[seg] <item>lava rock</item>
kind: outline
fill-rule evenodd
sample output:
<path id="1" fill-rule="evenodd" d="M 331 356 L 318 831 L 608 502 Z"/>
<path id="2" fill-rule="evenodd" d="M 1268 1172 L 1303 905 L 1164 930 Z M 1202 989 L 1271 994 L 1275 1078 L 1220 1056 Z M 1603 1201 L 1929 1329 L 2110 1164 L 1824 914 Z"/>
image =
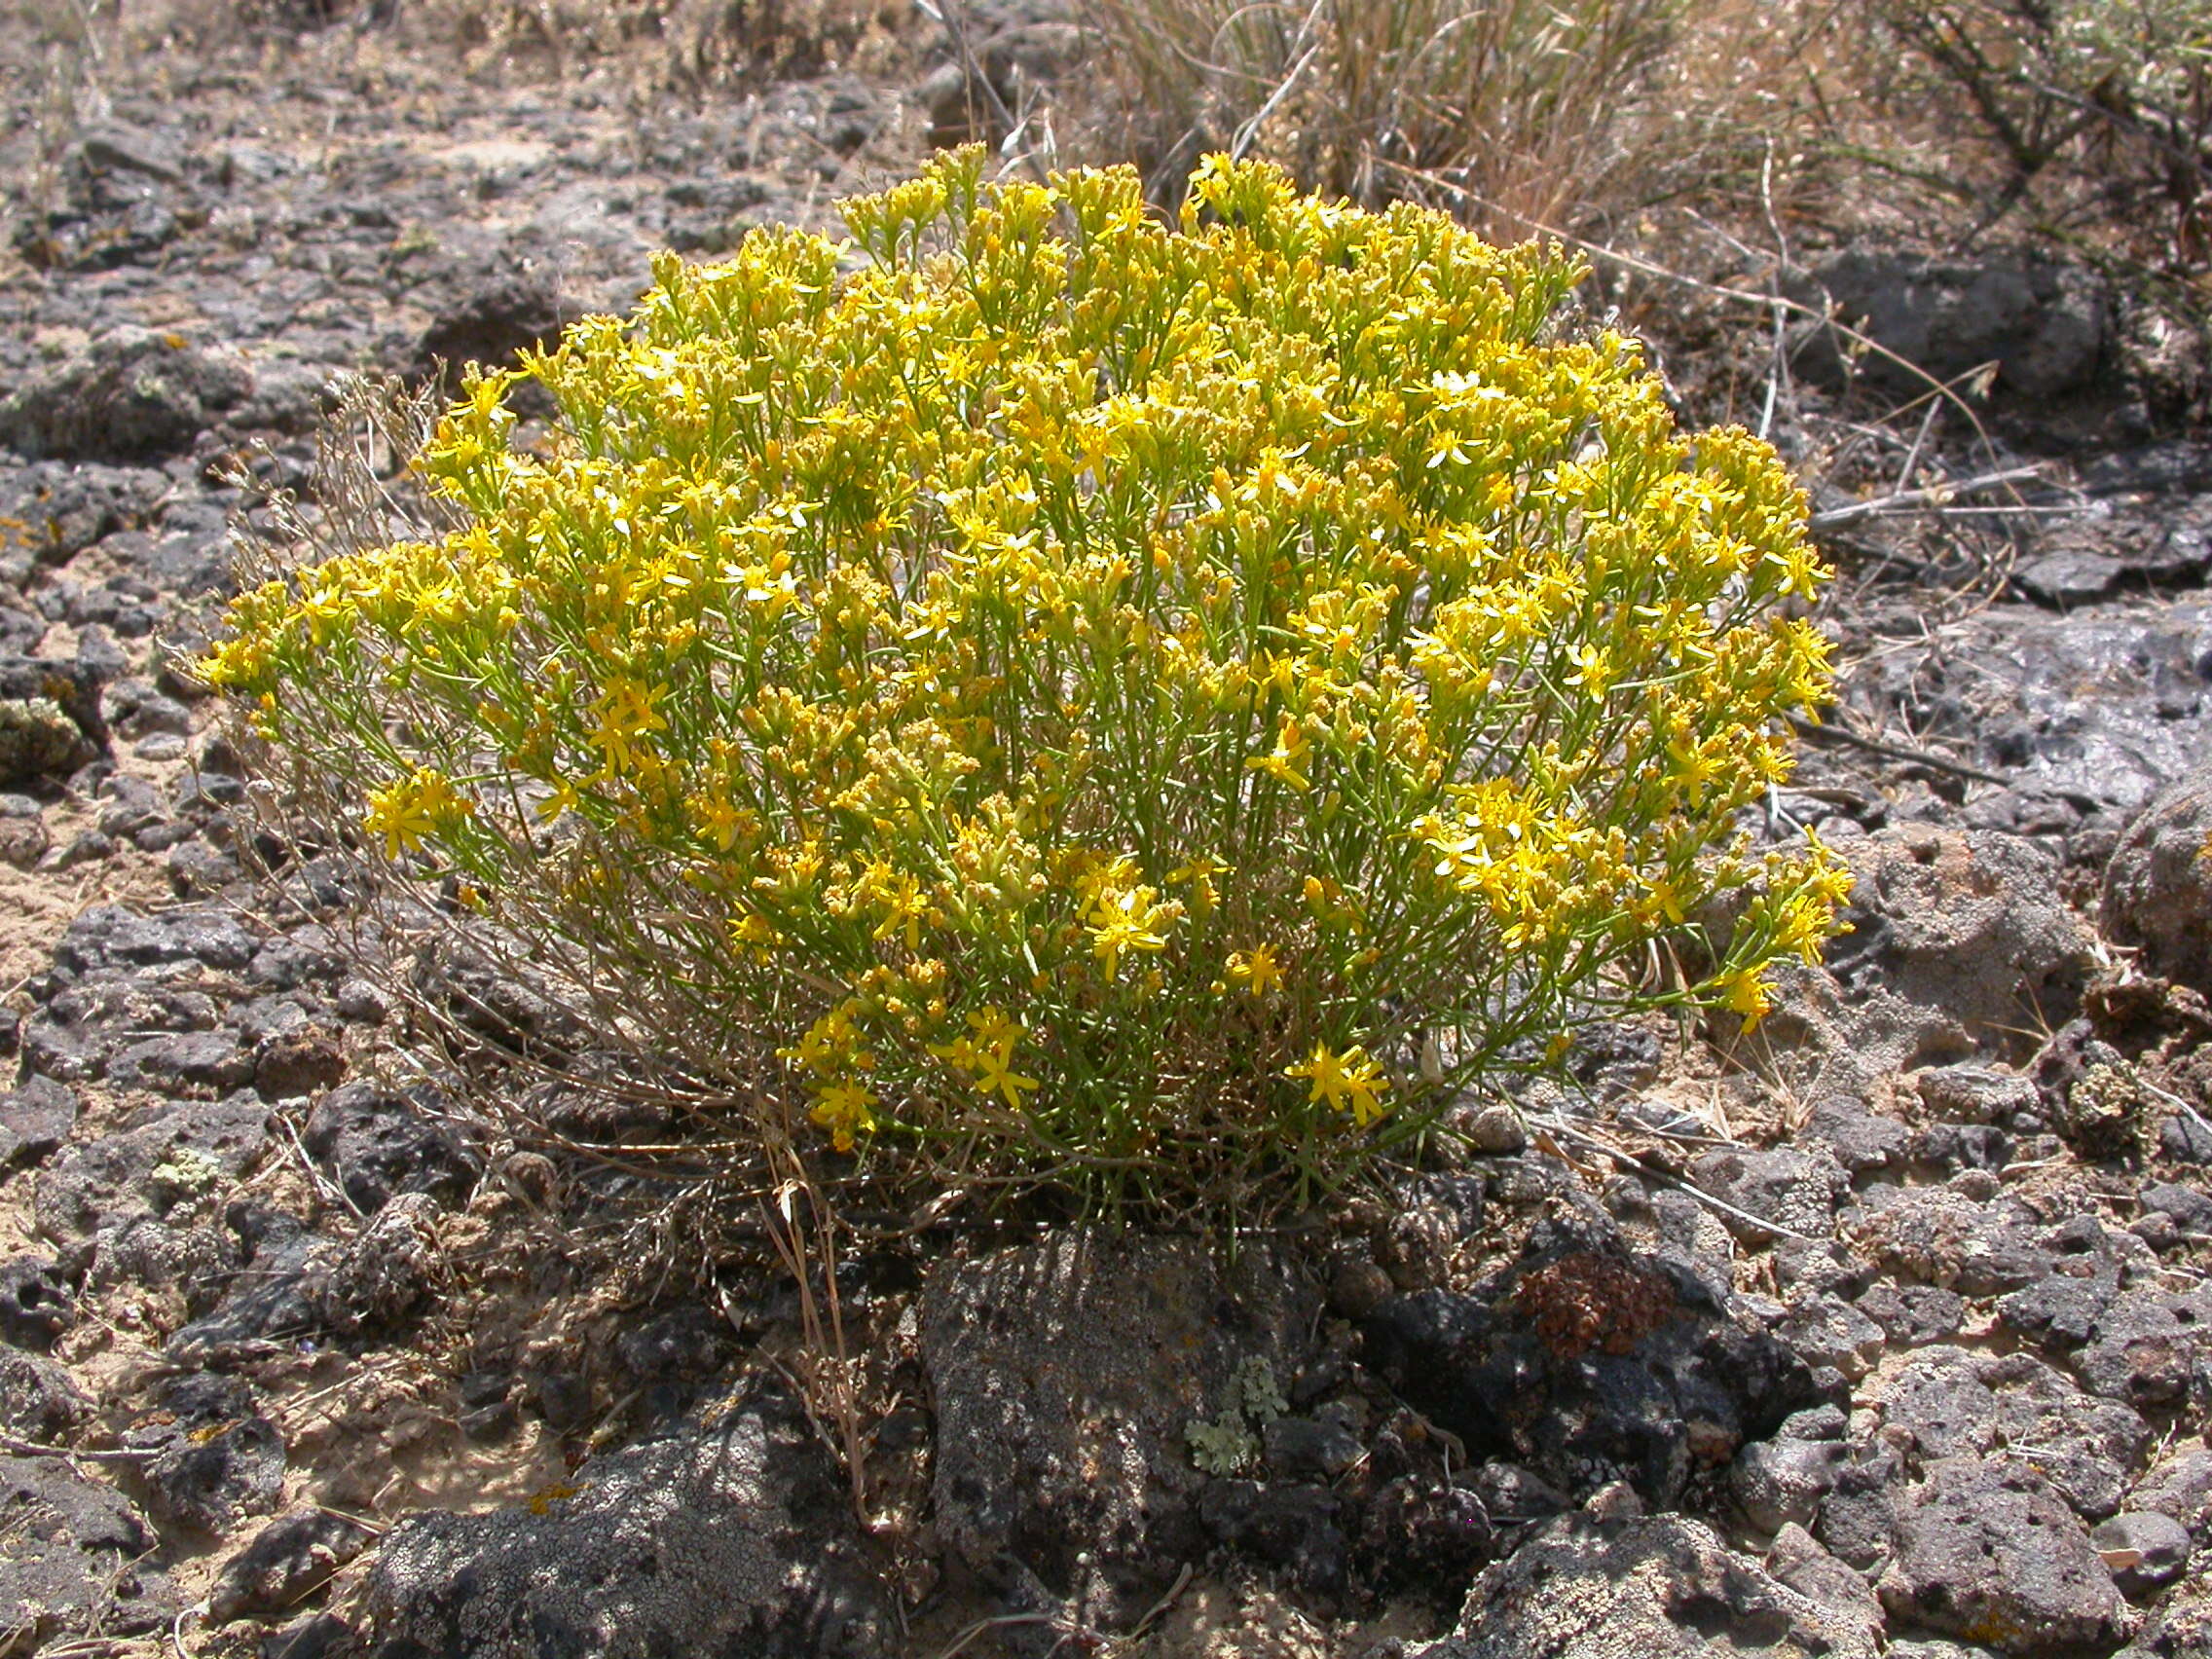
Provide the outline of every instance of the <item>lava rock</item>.
<path id="1" fill-rule="evenodd" d="M 166 1354 L 175 1363 L 200 1368 L 226 1368 L 270 1355 L 324 1327 L 325 1282 L 343 1247 L 286 1219 L 289 1224 L 275 1228 L 255 1242 L 245 1272 L 235 1276 L 212 1309 L 179 1328 L 166 1344 Z"/>
<path id="2" fill-rule="evenodd" d="M 2033 1081 L 2000 1068 L 1974 1065 L 1956 1065 L 1923 1070 L 1912 1079 L 1923 1106 L 1932 1114 L 1953 1124 L 1985 1124 L 2009 1123 L 2018 1113 L 2035 1111 L 2041 1098 Z"/>
<path id="3" fill-rule="evenodd" d="M 1706 1154 L 1695 1161 L 1690 1174 L 1698 1186 L 1739 1209 L 1805 1237 L 1825 1238 L 1830 1232 L 1836 1207 L 1850 1187 L 1846 1170 L 1823 1149 L 1809 1152 L 1781 1148 L 1766 1151 L 1727 1147 Z M 1751 1244 L 1772 1243 L 1783 1235 L 1731 1215 L 1723 1219 Z"/>
<path id="4" fill-rule="evenodd" d="M 360 1553 L 371 1537 L 362 1525 L 315 1505 L 293 1510 L 267 1524 L 244 1549 L 227 1563 L 208 1594 L 207 1621 L 216 1625 L 246 1616 L 279 1613 Z"/>
<path id="5" fill-rule="evenodd" d="M 444 366 L 457 376 L 467 363 L 493 369 L 510 367 L 520 352 L 555 345 L 570 314 L 565 313 L 557 284 L 511 268 L 485 280 L 462 297 L 447 306 L 423 333 L 417 352 L 416 373 L 426 375 Z"/>
<path id="6" fill-rule="evenodd" d="M 149 1454 L 137 1468 L 156 1518 L 194 1532 L 220 1536 L 246 1516 L 270 1512 L 281 1497 L 286 1461 L 285 1442 L 275 1424 L 256 1411 L 247 1385 L 231 1379 L 205 1375 L 180 1379 L 163 1391 L 159 1419 L 124 1432 L 123 1443 L 129 1449 Z"/>
<path id="7" fill-rule="evenodd" d="M 643 1327 L 623 1333 L 615 1342 L 616 1356 L 631 1375 L 643 1380 L 704 1375 L 717 1368 L 728 1351 L 730 1334 L 727 1319 L 699 1303 L 685 1303 L 659 1315 Z"/>
<path id="8" fill-rule="evenodd" d="M 74 1323 L 73 1301 L 52 1259 L 41 1256 L 19 1256 L 0 1265 L 0 1338 L 24 1348 L 43 1349 Z"/>
<path id="9" fill-rule="evenodd" d="M 1899 1070 L 2007 1056 L 2025 1050 L 2016 1033 L 2039 1019 L 2070 1019 L 2096 967 L 2096 939 L 2059 894 L 2057 855 L 2019 835 L 1908 824 L 1853 839 L 1838 848 L 1857 877 L 1842 935 L 1829 944 L 1822 967 L 1789 964 L 1776 970 L 1777 1001 L 1760 1033 L 1787 1065 L 1865 1090 Z"/>
<path id="10" fill-rule="evenodd" d="M 43 1355 L 0 1346 L 0 1423 L 11 1435 L 50 1443 L 92 1415 L 94 1403 L 65 1369 Z"/>
<path id="11" fill-rule="evenodd" d="M 1894 1510 L 1895 1553 L 1876 1589 L 1893 1619 L 1984 1642 L 2019 1659 L 2070 1659 L 2084 1649 L 2108 1650 L 2127 1639 L 2135 1618 L 2081 1524 L 2041 1477 L 2023 1466 L 1986 1464 L 1975 1458 L 1942 1458 L 1926 1465 L 1922 1479 L 1897 1493 Z"/>
<path id="12" fill-rule="evenodd" d="M 2199 769 L 2166 787 L 2145 804 L 2120 841 L 2105 871 L 2100 915 L 2104 931 L 2117 942 L 2141 948 L 2147 965 L 2166 977 L 2212 993 L 2212 866 L 2201 856 L 2212 830 L 2212 769 Z"/>
<path id="13" fill-rule="evenodd" d="M 2198 1543 L 2212 1549 L 2212 1450 L 2199 1447 L 2175 1454 L 2151 1470 L 2128 1497 L 2130 1509 L 2154 1510 L 2180 1521 Z"/>
<path id="14" fill-rule="evenodd" d="M 2110 297 L 2096 276 L 2080 267 L 2025 255 L 1999 255 L 1978 261 L 1937 260 L 1911 253 L 1852 246 L 1795 282 L 1792 296 L 1832 313 L 1895 355 L 1868 354 L 1858 370 L 1882 390 L 1919 396 L 1928 390 L 1927 376 L 1952 381 L 1992 360 L 1998 365 L 1997 390 L 2003 395 L 2037 401 L 2078 388 L 2094 379 L 2101 366 L 2110 326 Z M 1847 379 L 1844 350 L 1835 331 L 1818 323 L 1797 330 L 1792 345 L 1794 362 L 1809 378 L 1833 384 Z M 1900 357 L 1923 372 L 1914 374 L 1895 361 Z"/>
<path id="15" fill-rule="evenodd" d="M 1198 1509 L 1204 1526 L 1220 1543 L 1280 1572 L 1305 1589 L 1321 1594 L 1338 1594 L 1346 1583 L 1350 1544 L 1338 1523 L 1341 1505 L 1337 1495 L 1323 1486 L 1225 1479 L 1210 1482 L 1199 1493 Z"/>
<path id="16" fill-rule="evenodd" d="M 449 1122 L 450 1106 L 442 1094 L 425 1085 L 404 1092 L 362 1080 L 329 1091 L 310 1113 L 301 1138 L 307 1153 L 328 1166 L 351 1202 L 365 1214 L 372 1214 L 399 1193 L 423 1193 L 451 1203 L 465 1194 L 481 1172 L 481 1159 Z"/>
<path id="17" fill-rule="evenodd" d="M 626 1450 L 585 1467 L 574 1485 L 526 1506 L 484 1514 L 418 1513 L 399 1523 L 383 1540 L 363 1597 L 374 1653 L 385 1659 L 466 1654 L 475 1659 L 531 1659 L 554 1651 L 579 1659 L 621 1659 L 647 1653 L 805 1652 L 860 1656 L 882 1652 L 891 1631 L 873 1580 L 860 1569 L 847 1490 L 798 1410 L 783 1402 L 756 1398 L 719 1421 Z"/>
<path id="18" fill-rule="evenodd" d="M 1247 1248 L 1226 1266 L 1194 1240 L 1072 1231 L 975 1261 L 940 1266 L 925 1280 L 921 1305 L 923 1358 L 939 1419 L 934 1480 L 938 1532 L 958 1560 L 982 1572 L 1011 1549 L 1057 1595 L 1090 1590 L 1077 1581 L 1090 1565 L 1138 1575 L 1170 1570 L 1201 1542 L 1195 1504 L 1206 1478 L 1194 1464 L 1188 1429 L 1226 1418 L 1260 1447 L 1248 1383 L 1271 1379 L 1278 1387 L 1295 1376 L 1320 1299 L 1290 1266 L 1266 1247 Z"/>
<path id="19" fill-rule="evenodd" d="M 1974 1456 L 2030 1463 L 2077 1512 L 2090 1521 L 2111 1515 L 2120 1507 L 2151 1443 L 2150 1426 L 2133 1411 L 2118 1402 L 2086 1396 L 2064 1376 L 2028 1354 L 1979 1354 L 1950 1346 L 1917 1352 L 1876 1399 L 1888 1435 L 1927 1459 Z"/>
<path id="20" fill-rule="evenodd" d="M 1857 1300 L 1856 1307 L 1881 1326 L 1890 1343 L 1907 1346 L 1921 1346 L 1944 1342 L 1961 1331 L 1967 1308 L 1963 1297 L 1937 1286 L 1883 1283 L 1872 1286 Z"/>
<path id="21" fill-rule="evenodd" d="M 424 1192 L 396 1194 L 376 1212 L 374 1218 L 311 1290 L 309 1299 L 328 1327 L 346 1336 L 393 1325 L 411 1314 L 428 1294 L 439 1273 L 441 1261 L 434 1228 L 439 1202 Z"/>
<path id="22" fill-rule="evenodd" d="M 1866 1609 L 1824 1604 L 1781 1584 L 1756 1563 L 1735 1554 L 1703 1523 L 1677 1516 L 1655 1516 L 1604 1526 L 1574 1517 L 1548 1523 L 1510 1556 L 1485 1569 L 1469 1591 L 1456 1630 L 1439 1641 L 1407 1649 L 1408 1659 L 1705 1659 L 1716 1651 L 1816 1654 L 1827 1659 L 1871 1659 L 1880 1651 L 1879 1627 Z"/>
<path id="23" fill-rule="evenodd" d="M 128 327 L 112 330 L 55 367 L 32 373 L 0 405 L 0 439 L 30 459 L 128 461 L 180 452 L 251 391 L 251 377 L 236 355 L 196 347 L 179 334 Z"/>
<path id="24" fill-rule="evenodd" d="M 2114 1516 L 2096 1527 L 2090 1535 L 2122 1592 L 2132 1597 L 2146 1595 L 2173 1581 L 2185 1571 L 2194 1550 L 2190 1531 L 2172 1517 L 2155 1512 L 2132 1512 Z"/>
<path id="25" fill-rule="evenodd" d="M 1869 1187 L 1862 1195 L 1862 1211 L 1851 1223 L 1861 1248 L 1892 1275 L 1976 1298 L 2004 1295 L 2037 1283 L 2050 1272 L 2055 1255 L 2041 1242 L 2037 1216 L 2011 1200 L 1978 1201 L 1946 1188 Z"/>
<path id="26" fill-rule="evenodd" d="M 81 1104 L 75 1092 L 50 1079 L 33 1075 L 24 1079 L 15 1089 L 0 1094 L 0 1169 L 47 1159 L 66 1141 L 78 1119 Z"/>
<path id="27" fill-rule="evenodd" d="M 1849 1448 L 1836 1441 L 1806 1440 L 1784 1436 L 1747 1448 L 1730 1468 L 1730 1491 L 1751 1524 L 1766 1532 L 1778 1532 L 1787 1525 L 1809 1526 L 1850 1456 Z"/>
<path id="28" fill-rule="evenodd" d="M 234 972 L 245 968 L 260 948 L 257 940 L 233 916 L 211 908 L 184 907 L 143 916 L 116 905 L 93 905 L 68 927 L 55 953 L 58 965 L 79 976 L 103 968 L 139 967 L 192 961 L 219 971 Z"/>
<path id="29" fill-rule="evenodd" d="M 2096 1316 L 2088 1342 L 2067 1359 L 2071 1368 L 2092 1393 L 2145 1409 L 2171 1408 L 2194 1402 L 2201 1409 L 2212 1405 L 2212 1285 L 2202 1285 L 2179 1294 L 2142 1287 L 2121 1292 Z"/>
<path id="30" fill-rule="evenodd" d="M 29 1650 L 68 1634 L 129 1635 L 168 1623 L 174 1604 L 160 1573 L 138 1565 L 156 1545 L 152 1530 L 129 1501 L 113 1487 L 72 1470 L 67 1462 L 54 1458 L 0 1456 L 0 1532 L 10 1543 L 0 1554 L 0 1621 Z"/>
<path id="31" fill-rule="evenodd" d="M 1437 1289 L 1396 1299 L 1365 1323 L 1369 1364 L 1408 1401 L 1463 1441 L 1476 1457 L 1511 1456 L 1577 1496 L 1623 1478 L 1654 1508 L 1675 1505 L 1695 1470 L 1724 1464 L 1744 1443 L 1769 1436 L 1792 1411 L 1813 1403 L 1814 1378 L 1804 1362 L 1765 1332 L 1733 1316 L 1696 1275 L 1673 1261 L 1536 1243 L 1523 1261 L 1466 1294 Z"/>
<path id="32" fill-rule="evenodd" d="M 139 1219 L 160 1219 L 189 1193 L 203 1193 L 244 1172 L 259 1155 L 267 1136 L 268 1107 L 247 1095 L 219 1101 L 181 1103 L 138 1130 L 71 1145 L 37 1174 L 32 1210 L 41 1235 L 57 1245 L 75 1245 Z"/>

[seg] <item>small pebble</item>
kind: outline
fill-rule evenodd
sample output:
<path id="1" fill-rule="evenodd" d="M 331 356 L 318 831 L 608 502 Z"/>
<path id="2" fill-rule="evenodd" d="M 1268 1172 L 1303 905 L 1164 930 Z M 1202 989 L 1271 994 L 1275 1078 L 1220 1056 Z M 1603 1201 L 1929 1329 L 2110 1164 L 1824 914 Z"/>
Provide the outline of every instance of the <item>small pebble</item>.
<path id="1" fill-rule="evenodd" d="M 1528 1144 L 1526 1125 L 1517 1110 L 1506 1103 L 1495 1103 L 1485 1108 L 1475 1116 L 1467 1130 L 1468 1143 L 1475 1152 L 1488 1156 L 1510 1156 L 1522 1152 Z"/>

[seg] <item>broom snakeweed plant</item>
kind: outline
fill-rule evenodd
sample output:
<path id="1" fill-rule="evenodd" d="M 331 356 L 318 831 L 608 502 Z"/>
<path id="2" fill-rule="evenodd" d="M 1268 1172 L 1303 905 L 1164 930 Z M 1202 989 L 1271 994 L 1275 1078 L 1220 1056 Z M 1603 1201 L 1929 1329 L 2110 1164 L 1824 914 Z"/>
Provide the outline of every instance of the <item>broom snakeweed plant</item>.
<path id="1" fill-rule="evenodd" d="M 423 880 L 446 879 L 545 969 L 628 1010 L 606 1035 L 671 1060 L 760 1136 L 816 1131 L 873 1169 L 944 1179 L 1057 1177 L 1106 1198 L 1206 1206 L 1311 1191 L 1425 1129 L 1470 1082 L 1561 1047 L 1574 1020 L 1658 1005 L 1762 1014 L 1771 960 L 1819 953 L 1849 878 L 1816 840 L 1758 853 L 1737 820 L 1791 768 L 1788 724 L 1828 697 L 1827 642 L 1800 612 L 1825 576 L 1803 534 L 1803 500 L 1768 447 L 1734 429 L 1679 434 L 1634 341 L 1558 320 L 1580 269 L 1556 247 L 1493 248 L 1436 212 L 1402 204 L 1378 214 L 1301 194 L 1272 166 L 1206 161 L 1175 224 L 1153 216 L 1129 168 L 991 185 L 975 148 L 844 209 L 853 241 L 759 229 L 722 265 L 662 260 L 634 316 L 581 319 L 554 350 L 470 384 L 415 463 L 459 525 L 432 537 L 307 561 L 238 599 L 205 669 L 277 749 L 351 800 L 353 838 Z M 1691 976 L 1654 977 L 1654 944 L 1730 910 Z M 507 393 L 529 379 L 559 406 L 548 436 L 524 443 Z"/>

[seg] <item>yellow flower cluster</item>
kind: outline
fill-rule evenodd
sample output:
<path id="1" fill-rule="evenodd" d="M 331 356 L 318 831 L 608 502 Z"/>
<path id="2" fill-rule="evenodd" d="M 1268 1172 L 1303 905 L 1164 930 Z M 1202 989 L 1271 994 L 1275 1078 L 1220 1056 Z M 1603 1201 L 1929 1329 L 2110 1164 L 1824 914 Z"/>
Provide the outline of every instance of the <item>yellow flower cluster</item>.
<path id="1" fill-rule="evenodd" d="M 206 669 L 283 745 L 355 784 L 386 853 L 465 877 L 500 926 L 570 942 L 670 1017 L 665 1042 L 692 1069 L 735 1079 L 770 1055 L 840 1150 L 897 1131 L 907 1147 L 1167 1187 L 1211 1172 L 1325 1175 L 1425 1116 L 1471 1077 L 1588 1014 L 1659 999 L 1763 1011 L 1762 967 L 1825 940 L 1845 879 L 1817 844 L 1755 860 L 1734 820 L 1790 769 L 1788 723 L 1827 696 L 1827 642 L 1798 612 L 1824 576 L 1802 533 L 1803 501 L 1768 448 L 1737 429 L 1679 434 L 1634 341 L 1557 323 L 1579 268 L 1555 248 L 1493 248 L 1429 210 L 1362 211 L 1303 196 L 1271 167 L 1207 161 L 1176 224 L 1151 214 L 1128 168 L 990 185 L 973 149 L 844 209 L 853 241 L 763 229 L 717 266 L 666 260 L 632 317 L 586 317 L 552 350 L 471 384 L 417 464 L 464 528 L 315 566 L 240 599 Z M 1647 945 L 1738 888 L 1752 895 L 1702 984 L 1638 990 Z M 550 435 L 524 443 L 506 393 L 529 378 L 559 406 Z"/>

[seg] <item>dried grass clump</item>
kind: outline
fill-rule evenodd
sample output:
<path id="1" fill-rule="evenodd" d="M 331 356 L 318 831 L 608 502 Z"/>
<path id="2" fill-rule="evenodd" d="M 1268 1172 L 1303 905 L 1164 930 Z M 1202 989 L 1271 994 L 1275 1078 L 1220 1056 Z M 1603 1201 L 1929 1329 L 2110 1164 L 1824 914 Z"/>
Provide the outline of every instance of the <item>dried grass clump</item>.
<path id="1" fill-rule="evenodd" d="M 1690 190 L 1707 195 L 1756 179 L 1763 139 L 1774 129 L 1778 87 L 1806 28 L 1795 5 L 1752 6 L 1734 0 L 1313 0 L 1310 5 L 1247 5 L 1226 0 L 1086 0 L 1105 88 L 1097 114 L 1107 146 L 1133 154 L 1157 181 L 1173 178 L 1195 153 L 1212 148 L 1272 159 L 1321 190 L 1372 206 L 1399 198 L 1438 202 L 1490 233 L 1524 237 L 1533 225 L 1584 226 Z"/>

